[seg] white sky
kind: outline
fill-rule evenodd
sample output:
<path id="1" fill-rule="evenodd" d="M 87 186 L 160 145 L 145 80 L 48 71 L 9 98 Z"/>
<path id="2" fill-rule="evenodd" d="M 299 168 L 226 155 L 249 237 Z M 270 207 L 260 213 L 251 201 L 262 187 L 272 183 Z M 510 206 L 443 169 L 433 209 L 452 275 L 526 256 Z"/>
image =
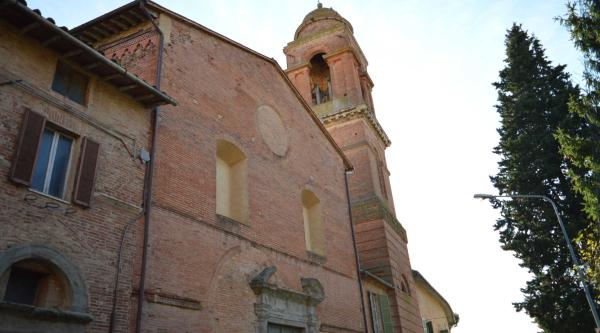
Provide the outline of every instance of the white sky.
<path id="1" fill-rule="evenodd" d="M 534 333 L 539 331 L 527 315 L 515 312 L 511 303 L 523 299 L 520 290 L 529 275 L 511 254 L 502 250 L 492 226 L 498 216 L 488 203 L 472 199 L 473 193 L 495 193 L 488 177 L 496 172 L 496 157 L 491 151 L 498 141 L 496 130 L 499 124 L 495 109 L 496 93 L 491 84 L 503 66 L 505 30 L 517 21 L 538 37 L 547 49 L 547 56 L 555 63 L 565 63 L 578 80 L 581 76 L 581 58 L 573 48 L 566 30 L 552 19 L 565 13 L 565 0 L 396 0 L 324 0 L 324 7 L 332 7 L 352 23 L 356 37 L 370 63 L 369 72 L 375 84 L 373 92 L 377 116 L 393 142 L 387 153 L 397 215 L 407 230 L 413 269 L 419 270 L 448 301 L 461 320 L 454 333 Z M 316 0 L 264 0 L 176 1 L 158 0 L 160 4 L 268 56 L 273 57 L 285 68 L 285 60 L 282 51 L 306 13 L 316 7 Z M 126 3 L 122 0 L 68 1 L 29 0 L 29 5 L 56 19 L 57 24 L 71 28 Z"/>

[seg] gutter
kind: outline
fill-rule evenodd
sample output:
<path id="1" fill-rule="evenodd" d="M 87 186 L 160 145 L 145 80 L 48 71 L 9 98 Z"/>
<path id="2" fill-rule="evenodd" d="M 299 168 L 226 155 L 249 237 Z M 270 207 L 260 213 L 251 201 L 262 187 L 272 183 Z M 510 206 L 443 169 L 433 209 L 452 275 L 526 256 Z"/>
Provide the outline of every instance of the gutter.
<path id="1" fill-rule="evenodd" d="M 452 327 L 457 326 L 458 322 L 457 318 L 450 305 L 444 298 L 425 278 L 421 273 L 416 270 L 412 270 L 413 277 L 416 283 L 417 281 L 421 282 L 424 287 L 436 297 L 438 298 L 444 308 L 450 326 Z"/>
<path id="2" fill-rule="evenodd" d="M 395 290 L 395 289 L 394 285 L 384 280 L 376 275 L 372 273 L 367 270 L 361 270 L 361 273 L 365 276 L 367 276 L 371 278 L 385 286 L 393 290 Z"/>
<path id="3" fill-rule="evenodd" d="M 138 289 L 138 304 L 136 318 L 136 333 L 142 332 L 142 323 L 145 293 L 145 286 L 147 269 L 148 255 L 148 247 L 152 209 L 153 178 L 156 156 L 156 149 L 160 108 L 155 107 L 152 112 L 153 117 L 150 159 L 148 167 L 148 174 L 146 188 L 144 207 L 145 211 L 144 222 L 144 230 L 142 256 L 142 264 Z M 155 84 L 157 89 L 160 89 L 164 46 L 164 35 L 146 8 L 146 0 L 139 0 L 140 8 L 152 24 L 159 35 L 159 46 L 158 50 L 156 74 Z"/>

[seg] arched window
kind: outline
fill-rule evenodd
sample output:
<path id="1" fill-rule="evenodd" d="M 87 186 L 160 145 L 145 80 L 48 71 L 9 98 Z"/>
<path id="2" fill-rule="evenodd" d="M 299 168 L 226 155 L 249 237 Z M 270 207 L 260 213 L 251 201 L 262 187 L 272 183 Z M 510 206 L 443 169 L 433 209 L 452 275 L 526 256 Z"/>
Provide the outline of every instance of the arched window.
<path id="1" fill-rule="evenodd" d="M 302 193 L 303 216 L 306 246 L 307 250 L 320 255 L 325 255 L 324 244 L 324 238 L 321 220 L 321 214 L 320 201 L 316 195 L 312 192 L 305 189 Z"/>
<path id="2" fill-rule="evenodd" d="M 10 309 L 2 312 L 2 329 L 7 332 L 21 331 L 25 322 L 30 332 L 73 332 L 82 333 L 86 332 L 86 324 L 92 321 L 93 317 L 88 314 L 88 298 L 86 285 L 77 268 L 64 255 L 50 247 L 43 245 L 24 244 L 12 246 L 5 250 L 0 252 L 0 302 L 3 308 Z M 47 320 L 50 313 L 52 320 Z M 32 311 L 31 307 L 39 308 Z"/>
<path id="3" fill-rule="evenodd" d="M 331 82 L 330 69 L 323 56 L 325 54 L 321 53 L 314 56 L 310 61 L 310 72 L 311 89 L 312 101 L 314 105 L 324 103 L 330 101 L 332 98 L 332 91 Z"/>
<path id="4" fill-rule="evenodd" d="M 216 165 L 216 213 L 242 223 L 246 223 L 248 218 L 247 173 L 247 159 L 243 152 L 230 142 L 222 140 L 217 140 Z"/>
<path id="5" fill-rule="evenodd" d="M 4 272 L 0 278 L 0 283 L 3 302 L 30 305 L 38 307 L 68 309 L 71 307 L 70 293 L 68 290 L 68 284 L 61 272 L 55 268 L 42 261 L 31 259 L 27 259 L 13 264 L 9 269 Z"/>
<path id="6" fill-rule="evenodd" d="M 401 288 L 402 292 L 403 292 L 410 296 L 411 294 L 410 289 L 407 278 L 406 277 L 403 273 L 401 276 Z"/>

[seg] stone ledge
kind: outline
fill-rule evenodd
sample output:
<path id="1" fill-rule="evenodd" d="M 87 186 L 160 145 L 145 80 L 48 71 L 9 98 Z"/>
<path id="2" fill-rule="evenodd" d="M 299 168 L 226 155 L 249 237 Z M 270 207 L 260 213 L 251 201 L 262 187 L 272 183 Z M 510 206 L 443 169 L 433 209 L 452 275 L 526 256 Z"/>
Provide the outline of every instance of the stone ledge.
<path id="1" fill-rule="evenodd" d="M 133 212 L 140 213 L 143 209 L 143 207 L 135 205 L 131 203 L 127 202 L 103 192 L 96 191 L 94 194 L 94 198 L 97 200 L 112 206 Z"/>
<path id="2" fill-rule="evenodd" d="M 30 305 L 5 302 L 1 301 L 0 304 L 0 312 L 10 313 L 20 317 L 32 318 L 37 320 L 57 322 L 64 322 L 85 324 L 90 322 L 94 319 L 92 315 L 86 313 L 50 308 L 43 308 Z"/>
<path id="3" fill-rule="evenodd" d="M 349 328 L 337 326 L 329 324 L 322 324 L 320 328 L 321 333 L 322 332 L 333 333 L 345 333 L 352 332 L 361 333 L 364 331 L 361 331 Z"/>
<path id="4" fill-rule="evenodd" d="M 193 310 L 203 310 L 202 306 L 201 301 L 196 299 L 190 298 L 168 293 L 164 293 L 159 291 L 151 290 L 146 290 L 144 299 L 148 302 L 151 303 L 159 304 L 176 307 Z M 133 294 L 137 296 L 140 292 L 136 290 Z"/>
<path id="5" fill-rule="evenodd" d="M 307 256 L 310 261 L 320 265 L 324 265 L 325 264 L 327 260 L 326 256 L 319 254 L 309 250 L 306 251 L 307 255 Z"/>
<path id="6" fill-rule="evenodd" d="M 216 224 L 217 226 L 223 229 L 231 232 L 238 233 L 240 232 L 242 223 L 236 220 L 223 215 L 217 214 L 216 215 L 216 220 L 215 218 Z"/>

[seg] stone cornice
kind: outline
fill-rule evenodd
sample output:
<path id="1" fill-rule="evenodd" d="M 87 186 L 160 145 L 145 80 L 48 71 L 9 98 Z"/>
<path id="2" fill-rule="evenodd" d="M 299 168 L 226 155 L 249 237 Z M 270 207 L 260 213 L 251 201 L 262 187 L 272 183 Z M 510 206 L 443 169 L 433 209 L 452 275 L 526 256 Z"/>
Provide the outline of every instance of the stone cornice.
<path id="1" fill-rule="evenodd" d="M 301 69 L 305 69 L 308 70 L 309 63 L 307 62 L 302 62 L 302 63 L 286 69 L 283 71 L 287 74 L 289 74 L 293 72 L 297 71 Z"/>
<path id="2" fill-rule="evenodd" d="M 362 117 L 366 119 L 376 132 L 387 148 L 391 145 L 391 141 L 378 121 L 374 113 L 368 109 L 366 105 L 362 105 L 342 110 L 333 114 L 323 116 L 321 119 L 324 125 L 328 126 L 327 125 L 342 121 L 346 121 Z"/>

